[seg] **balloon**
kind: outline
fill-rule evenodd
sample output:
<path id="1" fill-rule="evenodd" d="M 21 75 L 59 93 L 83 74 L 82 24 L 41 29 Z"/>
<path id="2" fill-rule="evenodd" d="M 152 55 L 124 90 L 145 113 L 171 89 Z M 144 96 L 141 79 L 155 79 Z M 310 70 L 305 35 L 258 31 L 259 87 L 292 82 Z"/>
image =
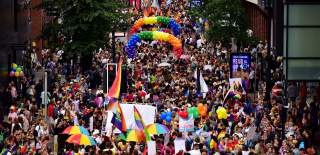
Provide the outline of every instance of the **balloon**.
<path id="1" fill-rule="evenodd" d="M 181 118 L 187 119 L 188 117 L 188 112 L 186 111 L 179 111 L 178 113 Z"/>
<path id="2" fill-rule="evenodd" d="M 192 107 L 188 108 L 187 112 L 188 112 L 189 115 L 192 115 L 193 114 Z"/>
<path id="3" fill-rule="evenodd" d="M 204 109 L 202 108 L 204 107 L 202 103 L 199 103 L 198 106 L 199 111 L 200 109 Z"/>
<path id="4" fill-rule="evenodd" d="M 193 116 L 195 119 L 199 118 L 199 112 L 196 110 L 193 114 Z"/>
<path id="5" fill-rule="evenodd" d="M 139 29 L 141 27 L 146 24 L 146 25 L 157 24 L 157 23 L 161 25 L 168 26 L 170 27 L 174 35 L 176 36 L 180 34 L 180 26 L 176 21 L 175 19 L 167 17 L 158 16 L 156 17 L 146 17 L 138 19 L 134 24 L 129 31 L 131 34 L 137 32 Z"/>
<path id="6" fill-rule="evenodd" d="M 208 108 L 204 107 L 200 110 L 199 111 L 200 116 L 207 116 L 207 109 Z"/>
<path id="7" fill-rule="evenodd" d="M 170 110 L 168 113 L 167 111 L 167 116 L 173 117 L 172 116 L 172 112 Z"/>
<path id="8" fill-rule="evenodd" d="M 17 67 L 16 71 L 19 72 L 22 70 L 21 67 Z"/>
<path id="9" fill-rule="evenodd" d="M 171 122 L 171 117 L 167 115 L 165 119 L 168 123 Z"/>
<path id="10" fill-rule="evenodd" d="M 223 107 L 219 107 L 216 111 L 218 118 L 219 119 L 227 119 L 227 110 Z"/>
<path id="11" fill-rule="evenodd" d="M 19 77 L 19 72 L 15 72 L 15 76 L 18 77 Z"/>
<path id="12" fill-rule="evenodd" d="M 193 107 L 193 113 L 198 112 L 198 108 L 197 107 Z"/>
<path id="13" fill-rule="evenodd" d="M 12 70 L 9 74 L 10 77 L 13 77 L 15 74 L 14 70 L 13 72 Z"/>
<path id="14" fill-rule="evenodd" d="M 165 120 L 166 118 L 166 113 L 161 113 L 160 115 L 160 119 Z"/>
<path id="15" fill-rule="evenodd" d="M 20 77 L 23 77 L 24 76 L 24 72 L 22 71 L 19 73 Z"/>
<path id="16" fill-rule="evenodd" d="M 17 68 L 17 64 L 13 63 L 12 64 L 12 68 Z"/>
<path id="17" fill-rule="evenodd" d="M 139 33 L 132 35 L 126 47 L 126 51 L 129 58 L 134 58 L 136 52 L 135 51 L 135 47 L 136 43 L 141 41 L 142 40 L 152 40 L 165 41 L 170 43 L 173 47 L 173 52 L 177 58 L 180 58 L 183 52 L 181 41 L 177 38 L 171 34 L 165 33 L 166 32 L 152 31 L 143 31 Z"/>

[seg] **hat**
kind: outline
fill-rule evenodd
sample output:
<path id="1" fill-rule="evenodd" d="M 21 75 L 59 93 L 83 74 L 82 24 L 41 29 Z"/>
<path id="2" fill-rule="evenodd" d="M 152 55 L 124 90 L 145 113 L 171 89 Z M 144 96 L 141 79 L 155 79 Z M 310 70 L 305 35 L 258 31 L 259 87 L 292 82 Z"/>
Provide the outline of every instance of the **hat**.
<path id="1" fill-rule="evenodd" d="M 95 129 L 92 134 L 93 135 L 98 135 L 99 134 L 99 130 Z"/>
<path id="2" fill-rule="evenodd" d="M 238 136 L 239 138 L 243 138 L 243 135 L 240 133 L 234 133 L 233 136 Z"/>

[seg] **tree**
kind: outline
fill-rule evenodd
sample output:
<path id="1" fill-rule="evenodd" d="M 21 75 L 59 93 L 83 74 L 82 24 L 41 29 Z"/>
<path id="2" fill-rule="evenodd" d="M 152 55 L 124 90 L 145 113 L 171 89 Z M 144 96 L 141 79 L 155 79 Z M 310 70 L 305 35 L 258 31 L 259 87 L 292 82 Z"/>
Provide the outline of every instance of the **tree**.
<path id="1" fill-rule="evenodd" d="M 92 56 L 92 52 L 97 49 L 108 45 L 109 36 L 110 32 L 119 30 L 124 31 L 118 23 L 125 23 L 130 15 L 127 14 L 122 11 L 127 5 L 116 0 L 44 0 L 42 5 L 47 14 L 55 16 L 53 22 L 46 24 L 42 36 L 47 39 L 50 46 L 48 47 L 63 49 L 67 56 L 69 57 L 80 54 L 84 57 L 88 56 Z"/>
<path id="2" fill-rule="evenodd" d="M 195 18 L 201 17 L 207 19 L 209 23 L 209 27 L 206 32 L 206 36 L 209 41 L 217 41 L 230 42 L 230 38 L 235 38 L 240 42 L 247 42 L 248 38 L 247 30 L 248 28 L 248 24 L 244 9 L 242 6 L 241 0 L 203 0 L 203 4 L 199 7 L 195 7 L 189 14 Z"/>

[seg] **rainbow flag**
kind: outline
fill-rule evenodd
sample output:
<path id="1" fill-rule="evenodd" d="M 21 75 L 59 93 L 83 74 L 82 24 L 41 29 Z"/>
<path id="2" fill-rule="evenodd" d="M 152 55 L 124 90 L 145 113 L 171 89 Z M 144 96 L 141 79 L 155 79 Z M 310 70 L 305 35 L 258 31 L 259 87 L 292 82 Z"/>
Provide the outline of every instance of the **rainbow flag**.
<path id="1" fill-rule="evenodd" d="M 117 113 L 118 109 L 119 100 L 118 100 L 115 98 L 111 98 L 110 100 L 109 98 L 107 110 L 114 112 L 112 113 Z"/>
<path id="2" fill-rule="evenodd" d="M 146 140 L 149 141 L 151 140 L 151 137 L 145 125 L 139 112 L 135 106 L 134 107 L 134 118 L 137 125 L 140 130 L 144 130 L 145 136 L 146 136 Z"/>
<path id="3" fill-rule="evenodd" d="M 121 82 L 122 64 L 122 60 L 120 60 L 119 64 L 118 62 L 118 67 L 115 79 L 110 89 L 108 95 L 107 93 L 107 97 L 112 98 L 119 98 L 120 94 Z"/>
<path id="4" fill-rule="evenodd" d="M 114 113 L 113 117 L 111 121 L 112 124 L 122 132 L 126 132 L 127 129 L 125 121 L 121 107 L 119 103 L 117 105 L 117 113 Z"/>

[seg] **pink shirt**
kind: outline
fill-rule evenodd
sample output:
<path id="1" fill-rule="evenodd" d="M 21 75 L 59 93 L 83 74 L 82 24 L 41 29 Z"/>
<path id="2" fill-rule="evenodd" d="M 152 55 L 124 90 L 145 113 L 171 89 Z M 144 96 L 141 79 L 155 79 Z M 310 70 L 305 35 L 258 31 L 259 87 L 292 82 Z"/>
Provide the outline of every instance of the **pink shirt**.
<path id="1" fill-rule="evenodd" d="M 18 117 L 16 112 L 11 112 L 8 114 L 8 118 L 11 118 L 12 122 L 15 118 L 16 120 Z"/>

